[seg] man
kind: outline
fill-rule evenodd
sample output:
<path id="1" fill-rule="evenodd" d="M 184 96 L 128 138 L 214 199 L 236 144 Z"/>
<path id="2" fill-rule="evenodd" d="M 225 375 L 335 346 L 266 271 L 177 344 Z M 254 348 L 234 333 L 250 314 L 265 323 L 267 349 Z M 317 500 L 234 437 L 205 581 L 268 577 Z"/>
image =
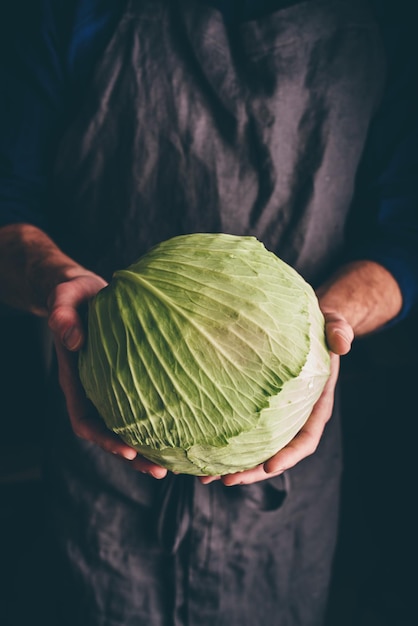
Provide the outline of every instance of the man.
<path id="1" fill-rule="evenodd" d="M 408 184 L 400 192 L 400 207 L 385 190 L 399 184 L 412 167 L 407 148 L 413 130 L 399 132 L 394 143 L 384 116 L 400 114 L 387 94 L 392 68 L 385 70 L 384 25 L 379 29 L 375 14 L 365 2 L 270 2 L 237 4 L 232 2 L 79 0 L 69 3 L 36 2 L 27 31 L 10 37 L 14 59 L 5 69 L 6 105 L 4 114 L 1 252 L 1 294 L 7 304 L 47 317 L 54 337 L 61 389 L 51 380 L 50 435 L 45 477 L 49 492 L 54 547 L 59 560 L 60 623 L 107 626 L 137 624 L 318 626 L 323 621 L 337 529 L 341 461 L 337 407 L 334 402 L 339 356 L 349 351 L 352 340 L 405 316 L 416 302 L 418 287 L 416 240 L 411 240 L 409 223 L 417 224 Z M 261 466 L 238 474 L 212 478 L 174 476 L 143 458 L 106 429 L 82 393 L 74 357 L 86 338 L 79 307 L 106 285 L 114 269 L 127 265 L 160 240 L 193 230 L 255 235 L 314 284 L 326 321 L 326 335 L 332 358 L 332 372 L 325 391 L 296 439 Z M 350 249 L 345 235 L 357 179 L 362 181 L 357 207 L 367 198 L 363 240 Z M 405 165 L 400 177 L 393 169 L 400 160 Z M 382 125 L 389 136 L 382 142 Z"/>

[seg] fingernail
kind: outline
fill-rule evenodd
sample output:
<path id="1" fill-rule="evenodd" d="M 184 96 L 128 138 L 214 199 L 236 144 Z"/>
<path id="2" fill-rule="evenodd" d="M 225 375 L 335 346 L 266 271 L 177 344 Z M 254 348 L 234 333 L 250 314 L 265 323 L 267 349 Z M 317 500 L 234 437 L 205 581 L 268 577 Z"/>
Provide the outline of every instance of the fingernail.
<path id="1" fill-rule="evenodd" d="M 128 450 L 122 453 L 122 455 L 125 459 L 129 460 L 133 460 L 136 458 L 137 454 L 137 452 L 136 451 L 132 449 L 133 450 Z"/>
<path id="2" fill-rule="evenodd" d="M 155 472 L 151 470 L 149 471 L 149 475 L 158 480 L 160 480 L 166 476 L 164 474 L 164 476 L 159 474 L 158 472 Z"/>
<path id="3" fill-rule="evenodd" d="M 64 333 L 63 340 L 64 345 L 70 350 L 75 350 L 78 346 L 80 342 L 80 335 L 76 327 L 71 327 Z"/>

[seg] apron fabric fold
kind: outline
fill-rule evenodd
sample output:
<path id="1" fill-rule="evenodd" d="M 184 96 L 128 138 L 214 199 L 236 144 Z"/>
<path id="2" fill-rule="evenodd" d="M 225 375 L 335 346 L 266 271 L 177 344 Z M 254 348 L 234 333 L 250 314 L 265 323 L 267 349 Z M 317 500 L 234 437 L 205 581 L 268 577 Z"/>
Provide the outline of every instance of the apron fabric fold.
<path id="1" fill-rule="evenodd" d="M 384 77 L 384 62 L 379 34 L 366 2 L 319 0 L 290 3 L 272 13 L 239 24 L 227 22 L 214 6 L 190 0 L 130 0 L 97 68 L 81 110 L 63 139 L 56 163 L 53 206 L 61 208 L 51 219 L 57 239 L 66 252 L 107 279 L 164 239 L 188 232 L 220 232 L 255 236 L 316 286 L 343 253 L 345 224 L 369 124 L 380 99 Z M 281 476 L 255 485 L 227 488 L 218 481 L 204 487 L 194 477 L 174 476 L 160 482 L 132 471 L 128 465 L 72 435 L 62 398 L 58 390 L 51 395 L 51 442 L 46 477 L 50 493 L 52 534 L 70 583 L 59 587 L 63 610 L 59 624 L 92 626 L 320 626 L 323 618 L 337 532 L 341 457 L 338 410 L 328 424 L 317 452 Z"/>

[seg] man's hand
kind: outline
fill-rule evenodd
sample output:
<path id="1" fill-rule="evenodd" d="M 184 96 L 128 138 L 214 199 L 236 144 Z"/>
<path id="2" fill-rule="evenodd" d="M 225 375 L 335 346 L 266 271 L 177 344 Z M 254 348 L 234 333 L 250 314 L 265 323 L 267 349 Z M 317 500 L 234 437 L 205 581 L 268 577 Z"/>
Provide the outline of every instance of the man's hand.
<path id="1" fill-rule="evenodd" d="M 76 309 L 106 285 L 101 278 L 82 267 L 62 252 L 44 231 L 28 224 L 14 224 L 0 228 L 0 292 L 2 300 L 8 305 L 43 316 L 47 315 L 53 333 L 58 356 L 61 384 L 65 394 L 72 425 L 77 434 L 122 457 L 135 468 L 161 478 L 167 474 L 167 470 L 144 459 L 106 428 L 82 390 L 76 365 L 75 353 L 84 343 L 84 329 Z M 332 358 L 332 371 L 328 382 L 305 425 L 292 441 L 265 463 L 251 470 L 218 478 L 228 485 L 256 482 L 279 474 L 315 451 L 332 410 L 335 387 L 338 375 L 339 357 L 349 351 L 354 336 L 362 336 L 379 328 L 398 314 L 402 306 L 402 294 L 394 277 L 380 264 L 366 260 L 350 263 L 340 268 L 317 292 L 326 321 L 326 335 Z M 200 477 L 203 483 L 210 483 L 215 477 Z"/>
<path id="2" fill-rule="evenodd" d="M 48 298 L 48 323 L 53 334 L 59 369 L 59 380 L 66 399 L 67 408 L 72 427 L 76 435 L 96 444 L 105 450 L 116 455 L 129 462 L 133 468 L 150 474 L 156 478 L 163 478 L 168 472 L 163 468 L 154 464 L 137 454 L 135 450 L 122 441 L 118 436 L 106 427 L 104 422 L 91 403 L 86 397 L 78 375 L 77 360 L 77 351 L 83 346 L 85 339 L 85 332 L 78 310 L 81 304 L 85 303 L 107 284 L 98 275 L 87 273 L 57 285 Z"/>
<path id="3" fill-rule="evenodd" d="M 267 461 L 252 469 L 219 477 L 204 477 L 200 479 L 203 484 L 207 484 L 219 478 L 226 486 L 255 483 L 278 475 L 289 469 L 305 458 L 314 453 L 318 445 L 325 427 L 331 416 L 334 402 L 334 394 L 339 372 L 339 356 L 347 353 L 350 349 L 354 334 L 351 327 L 344 318 L 332 311 L 324 312 L 325 320 L 325 329 L 327 341 L 331 354 L 331 374 L 319 399 L 316 403 L 311 414 L 305 424 L 296 436 L 283 448 Z"/>
<path id="4" fill-rule="evenodd" d="M 343 266 L 320 287 L 317 292 L 321 309 L 324 314 L 326 339 L 331 353 L 331 374 L 322 394 L 304 426 L 291 442 L 262 465 L 250 470 L 221 477 L 202 477 L 200 482 L 207 484 L 219 478 L 226 485 L 248 484 L 275 476 L 292 467 L 304 458 L 315 452 L 326 424 L 330 418 L 333 406 L 335 386 L 338 378 L 339 364 L 339 357 L 347 353 L 355 336 L 360 337 L 375 331 L 398 314 L 402 306 L 402 296 L 399 286 L 393 276 L 380 264 L 366 260 L 353 262 Z"/>
<path id="5" fill-rule="evenodd" d="M 18 223 L 0 228 L 0 290 L 1 300 L 9 306 L 46 317 L 53 334 L 58 359 L 60 384 L 64 392 L 72 426 L 77 435 L 96 444 L 130 462 L 135 469 L 149 473 L 156 477 L 160 478 L 166 475 L 166 470 L 142 458 L 129 446 L 105 427 L 104 423 L 84 394 L 78 375 L 76 352 L 83 346 L 85 334 L 81 318 L 78 312 L 80 306 L 86 302 L 107 284 L 102 278 L 86 269 L 64 253 L 44 231 L 30 224 Z"/>

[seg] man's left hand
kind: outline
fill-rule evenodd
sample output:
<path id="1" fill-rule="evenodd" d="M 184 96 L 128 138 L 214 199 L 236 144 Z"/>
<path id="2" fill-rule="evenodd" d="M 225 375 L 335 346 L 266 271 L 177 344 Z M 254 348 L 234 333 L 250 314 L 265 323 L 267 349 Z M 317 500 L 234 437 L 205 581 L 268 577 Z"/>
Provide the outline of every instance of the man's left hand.
<path id="1" fill-rule="evenodd" d="M 226 486 L 230 486 L 255 483 L 278 475 L 294 466 L 303 459 L 314 453 L 317 448 L 326 425 L 332 414 L 335 389 L 338 378 L 340 355 L 346 354 L 350 350 L 354 335 L 353 329 L 341 315 L 329 310 L 324 310 L 326 336 L 331 358 L 331 373 L 322 393 L 305 424 L 296 436 L 283 448 L 264 463 L 252 469 L 217 477 L 210 476 L 199 478 L 204 485 L 216 480 L 221 480 Z"/>

